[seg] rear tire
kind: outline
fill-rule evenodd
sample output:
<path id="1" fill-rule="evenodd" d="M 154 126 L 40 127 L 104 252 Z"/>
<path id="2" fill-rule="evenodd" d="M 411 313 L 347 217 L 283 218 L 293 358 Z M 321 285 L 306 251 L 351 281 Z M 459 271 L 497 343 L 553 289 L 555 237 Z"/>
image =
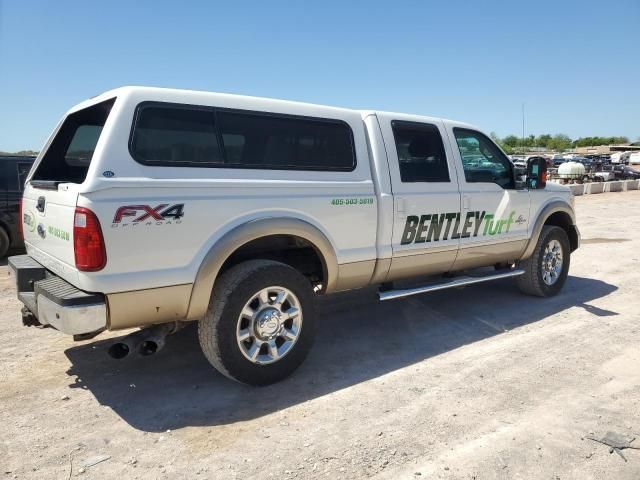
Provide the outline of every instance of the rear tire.
<path id="1" fill-rule="evenodd" d="M 292 267 L 282 263 L 269 260 L 251 260 L 236 265 L 221 275 L 216 281 L 205 317 L 199 323 L 199 341 L 205 356 L 216 369 L 229 378 L 250 385 L 268 385 L 282 380 L 299 367 L 306 357 L 312 345 L 315 332 L 315 301 L 312 286 L 308 279 Z"/>
<path id="2" fill-rule="evenodd" d="M 9 248 L 10 244 L 10 240 L 8 235 L 4 228 L 0 227 L 0 258 L 4 258 Z"/>
<path id="3" fill-rule="evenodd" d="M 570 246 L 568 236 L 562 228 L 555 226 L 544 226 L 539 237 L 533 254 L 527 259 L 519 263 L 519 268 L 524 269 L 525 273 L 517 277 L 517 283 L 520 290 L 525 294 L 542 297 L 549 297 L 558 294 L 566 281 L 570 264 Z"/>

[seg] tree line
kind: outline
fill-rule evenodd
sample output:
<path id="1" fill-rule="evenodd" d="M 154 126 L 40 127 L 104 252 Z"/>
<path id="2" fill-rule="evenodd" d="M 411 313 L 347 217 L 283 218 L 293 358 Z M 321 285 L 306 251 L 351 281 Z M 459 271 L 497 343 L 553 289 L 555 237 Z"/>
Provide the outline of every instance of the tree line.
<path id="1" fill-rule="evenodd" d="M 37 156 L 39 152 L 38 151 L 28 150 L 21 150 L 23 151 L 13 152 L 8 152 L 0 151 L 0 156 Z"/>
<path id="2" fill-rule="evenodd" d="M 504 149 L 506 153 L 511 153 L 533 147 L 543 147 L 551 150 L 562 151 L 578 147 L 623 144 L 629 143 L 629 139 L 624 136 L 601 137 L 597 136 L 591 137 L 583 137 L 573 140 L 568 135 L 562 134 L 549 135 L 551 134 L 533 135 L 523 138 L 512 135 L 500 138 L 493 131 L 490 136 Z"/>

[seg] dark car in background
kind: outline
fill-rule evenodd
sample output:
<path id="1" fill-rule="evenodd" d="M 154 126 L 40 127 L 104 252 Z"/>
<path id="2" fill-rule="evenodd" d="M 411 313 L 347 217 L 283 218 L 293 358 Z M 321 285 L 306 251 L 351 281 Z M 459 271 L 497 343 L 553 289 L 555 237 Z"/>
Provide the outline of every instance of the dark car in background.
<path id="1" fill-rule="evenodd" d="M 631 167 L 623 165 L 617 165 L 613 167 L 617 173 L 620 179 L 625 180 L 636 180 L 640 179 L 640 171 L 636 170 Z"/>
<path id="2" fill-rule="evenodd" d="M 582 163 L 585 167 L 586 172 L 591 173 L 598 171 L 600 171 L 604 163 L 599 156 L 585 156 L 581 157 L 574 157 L 571 161 L 575 162 Z"/>
<path id="3" fill-rule="evenodd" d="M 22 248 L 23 244 L 19 229 L 22 221 L 19 217 L 20 205 L 24 183 L 36 157 L 18 156 L 0 156 L 0 258 L 4 257 L 10 248 Z"/>

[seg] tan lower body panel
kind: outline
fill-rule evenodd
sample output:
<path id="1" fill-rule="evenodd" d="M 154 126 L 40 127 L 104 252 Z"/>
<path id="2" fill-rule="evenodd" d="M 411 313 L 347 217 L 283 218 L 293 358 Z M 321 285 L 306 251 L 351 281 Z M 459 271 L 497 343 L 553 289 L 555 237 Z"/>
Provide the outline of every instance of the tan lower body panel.
<path id="1" fill-rule="evenodd" d="M 117 330 L 153 324 L 184 320 L 187 314 L 192 288 L 192 284 L 180 285 L 112 294 L 107 295 L 108 313 L 108 330 Z"/>
<path id="2" fill-rule="evenodd" d="M 518 260 L 522 254 L 527 242 L 527 239 L 499 243 L 477 246 L 472 246 L 465 248 L 461 248 L 454 263 L 452 270 L 456 271 L 479 267 L 488 266 L 499 263 Z"/>
<path id="3" fill-rule="evenodd" d="M 444 251 L 402 256 L 394 257 L 391 261 L 391 266 L 385 281 L 392 281 L 427 275 L 438 274 L 450 271 L 456 257 L 457 249 L 453 249 Z"/>
<path id="4" fill-rule="evenodd" d="M 360 288 L 368 285 L 370 282 L 376 266 L 376 260 L 370 260 L 368 261 L 356 262 L 337 265 L 339 273 L 334 291 L 339 291 Z"/>

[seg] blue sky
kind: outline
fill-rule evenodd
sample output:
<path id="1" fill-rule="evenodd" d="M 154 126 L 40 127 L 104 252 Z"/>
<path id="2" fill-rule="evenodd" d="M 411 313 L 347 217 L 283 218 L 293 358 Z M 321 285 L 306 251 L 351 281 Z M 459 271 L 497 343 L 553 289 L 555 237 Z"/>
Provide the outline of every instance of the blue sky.
<path id="1" fill-rule="evenodd" d="M 526 103 L 526 134 L 565 133 L 573 137 L 592 135 L 626 135 L 635 141 L 640 135 L 640 0 L 503 2 L 457 1 L 223 1 L 60 1 L 0 0 L 0 150 L 39 149 L 63 113 L 71 106 L 102 91 L 124 85 L 147 85 L 195 89 L 271 97 L 356 108 L 388 110 L 445 117 L 470 122 L 502 136 L 521 133 L 521 104 Z"/>

